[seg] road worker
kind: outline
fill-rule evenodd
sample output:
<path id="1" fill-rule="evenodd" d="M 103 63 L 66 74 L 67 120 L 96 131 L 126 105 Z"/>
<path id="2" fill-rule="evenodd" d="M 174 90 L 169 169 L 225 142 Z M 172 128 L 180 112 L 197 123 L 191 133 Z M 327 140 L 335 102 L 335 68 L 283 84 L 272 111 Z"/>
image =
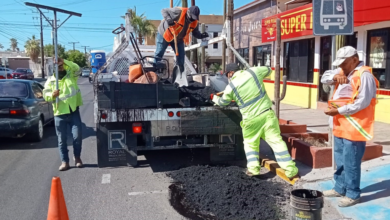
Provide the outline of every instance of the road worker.
<path id="1" fill-rule="evenodd" d="M 69 124 L 73 137 L 74 158 L 76 167 L 81 168 L 83 165 L 80 157 L 82 142 L 82 124 L 79 110 L 79 106 L 83 105 L 83 103 L 80 90 L 77 84 L 78 77 L 80 74 L 78 65 L 70 61 L 59 58 L 58 61 L 58 74 L 59 90 L 56 89 L 56 76 L 54 75 L 47 80 L 43 91 L 45 100 L 53 103 L 53 108 L 56 133 L 58 137 L 58 146 L 62 163 L 59 168 L 60 171 L 64 171 L 70 169 L 67 142 L 67 134 L 68 126 Z M 58 96 L 58 104 L 55 102 Z"/>
<path id="2" fill-rule="evenodd" d="M 200 33 L 198 27 L 199 27 L 198 23 L 199 19 L 200 10 L 197 6 L 193 6 L 189 8 L 179 7 L 162 9 L 161 13 L 162 13 L 164 19 L 161 22 L 158 28 L 158 32 L 156 38 L 156 48 L 155 57 L 157 57 L 156 61 L 160 61 L 163 57 L 167 47 L 170 45 L 174 51 L 178 50 L 178 55 L 176 63 L 179 67 L 181 72 L 185 71 L 184 70 L 185 54 L 185 45 L 189 45 L 190 41 L 190 34 L 192 31 L 192 36 L 201 39 L 209 37 L 208 33 Z M 175 48 L 174 35 L 176 36 L 177 42 L 177 48 Z"/>
<path id="3" fill-rule="evenodd" d="M 259 67 L 253 67 L 249 69 L 240 71 L 238 65 L 234 63 L 231 63 L 226 66 L 226 74 L 230 81 L 223 93 L 222 97 L 212 94 L 211 98 L 213 102 L 220 106 L 227 106 L 233 99 L 238 105 L 242 116 L 242 120 L 241 124 L 244 141 L 244 148 L 247 160 L 247 167 L 246 174 L 249 176 L 255 176 L 260 174 L 259 149 L 261 138 L 269 144 L 273 151 L 280 167 L 285 170 L 286 176 L 291 179 L 298 174 L 298 170 L 288 151 L 287 147 L 280 134 L 279 122 L 275 114 L 272 109 L 272 102 L 266 93 L 263 81 L 263 79 L 269 76 L 271 72 L 270 68 L 265 66 Z"/>
<path id="4" fill-rule="evenodd" d="M 365 151 L 366 141 L 373 139 L 373 130 L 376 100 L 376 92 L 379 87 L 379 82 L 372 73 L 372 69 L 368 66 L 364 66 L 363 62 L 359 61 L 359 57 L 356 49 L 350 46 L 346 46 L 338 50 L 333 66 L 338 66 L 338 69 L 326 71 L 322 77 L 321 82 L 328 85 L 335 84 L 335 91 L 332 98 L 328 101 L 329 106 L 325 113 L 330 116 L 330 124 L 333 128 L 334 142 L 334 156 L 337 169 L 334 175 L 335 185 L 331 190 L 324 191 L 324 196 L 329 197 L 343 197 L 339 203 L 339 207 L 346 207 L 354 205 L 359 202 L 361 192 L 360 188 L 361 166 L 361 161 Z"/>

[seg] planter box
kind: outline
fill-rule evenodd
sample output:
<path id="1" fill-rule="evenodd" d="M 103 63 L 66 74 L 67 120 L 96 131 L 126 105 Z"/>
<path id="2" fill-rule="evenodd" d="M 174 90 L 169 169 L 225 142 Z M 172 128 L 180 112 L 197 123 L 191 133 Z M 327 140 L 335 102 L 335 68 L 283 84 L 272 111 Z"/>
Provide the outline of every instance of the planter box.
<path id="1" fill-rule="evenodd" d="M 306 133 L 307 131 L 307 125 L 299 124 L 297 124 L 291 121 L 292 120 L 287 120 L 279 119 L 279 122 L 281 133 Z"/>
<path id="2" fill-rule="evenodd" d="M 294 134 L 282 134 L 282 138 L 286 143 L 289 151 L 291 155 L 294 159 L 303 163 L 313 168 L 323 168 L 332 166 L 332 148 L 328 147 L 320 147 L 314 146 L 300 139 L 310 137 L 317 139 L 321 138 L 328 142 L 328 133 L 296 133 Z M 362 161 L 364 161 L 380 157 L 382 154 L 383 147 L 377 144 L 367 143 L 365 153 L 363 157 Z"/>

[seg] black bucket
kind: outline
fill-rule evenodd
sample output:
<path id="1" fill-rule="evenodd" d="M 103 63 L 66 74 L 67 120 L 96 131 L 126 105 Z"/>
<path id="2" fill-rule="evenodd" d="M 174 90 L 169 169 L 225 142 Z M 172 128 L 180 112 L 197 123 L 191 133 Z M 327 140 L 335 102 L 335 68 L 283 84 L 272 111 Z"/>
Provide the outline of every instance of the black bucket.
<path id="1" fill-rule="evenodd" d="M 324 203 L 323 196 L 322 192 L 314 190 L 302 189 L 291 190 L 290 196 L 291 214 L 291 220 L 322 220 L 322 210 Z"/>

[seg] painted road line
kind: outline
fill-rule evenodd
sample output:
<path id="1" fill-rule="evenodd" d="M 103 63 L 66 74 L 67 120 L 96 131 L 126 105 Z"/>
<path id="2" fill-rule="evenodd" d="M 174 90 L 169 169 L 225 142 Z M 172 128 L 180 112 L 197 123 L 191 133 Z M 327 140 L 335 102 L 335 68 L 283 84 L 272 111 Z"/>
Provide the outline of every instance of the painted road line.
<path id="1" fill-rule="evenodd" d="M 168 190 L 161 190 L 159 191 L 152 191 L 136 192 L 131 192 L 127 194 L 130 196 L 144 195 L 149 194 L 163 194 L 168 193 Z"/>
<path id="2" fill-rule="evenodd" d="M 102 184 L 109 184 L 110 182 L 111 174 L 103 174 L 102 177 Z"/>
<path id="3" fill-rule="evenodd" d="M 276 161 L 271 160 L 264 156 L 265 155 L 260 154 L 261 164 L 261 165 L 270 171 L 273 172 L 282 179 L 289 183 L 289 184 L 294 185 L 297 180 L 299 180 L 299 177 L 293 178 L 292 180 L 288 178 L 285 174 L 285 171 L 281 168 L 279 166 Z"/>

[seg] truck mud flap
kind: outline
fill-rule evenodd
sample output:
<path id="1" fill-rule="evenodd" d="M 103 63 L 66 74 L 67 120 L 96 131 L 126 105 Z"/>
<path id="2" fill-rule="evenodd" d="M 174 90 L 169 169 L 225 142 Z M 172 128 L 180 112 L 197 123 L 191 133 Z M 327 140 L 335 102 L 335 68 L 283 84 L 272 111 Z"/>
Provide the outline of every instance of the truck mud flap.
<path id="1" fill-rule="evenodd" d="M 97 146 L 98 166 L 101 167 L 137 166 L 137 136 L 133 134 L 131 124 L 127 123 L 119 122 L 117 123 L 99 123 L 96 125 L 97 131 Z"/>
<path id="2" fill-rule="evenodd" d="M 220 109 L 216 108 L 212 110 L 183 111 L 181 113 L 181 130 L 183 135 L 204 135 L 227 134 L 242 134 L 240 123 L 242 119 L 240 112 L 238 110 Z"/>

